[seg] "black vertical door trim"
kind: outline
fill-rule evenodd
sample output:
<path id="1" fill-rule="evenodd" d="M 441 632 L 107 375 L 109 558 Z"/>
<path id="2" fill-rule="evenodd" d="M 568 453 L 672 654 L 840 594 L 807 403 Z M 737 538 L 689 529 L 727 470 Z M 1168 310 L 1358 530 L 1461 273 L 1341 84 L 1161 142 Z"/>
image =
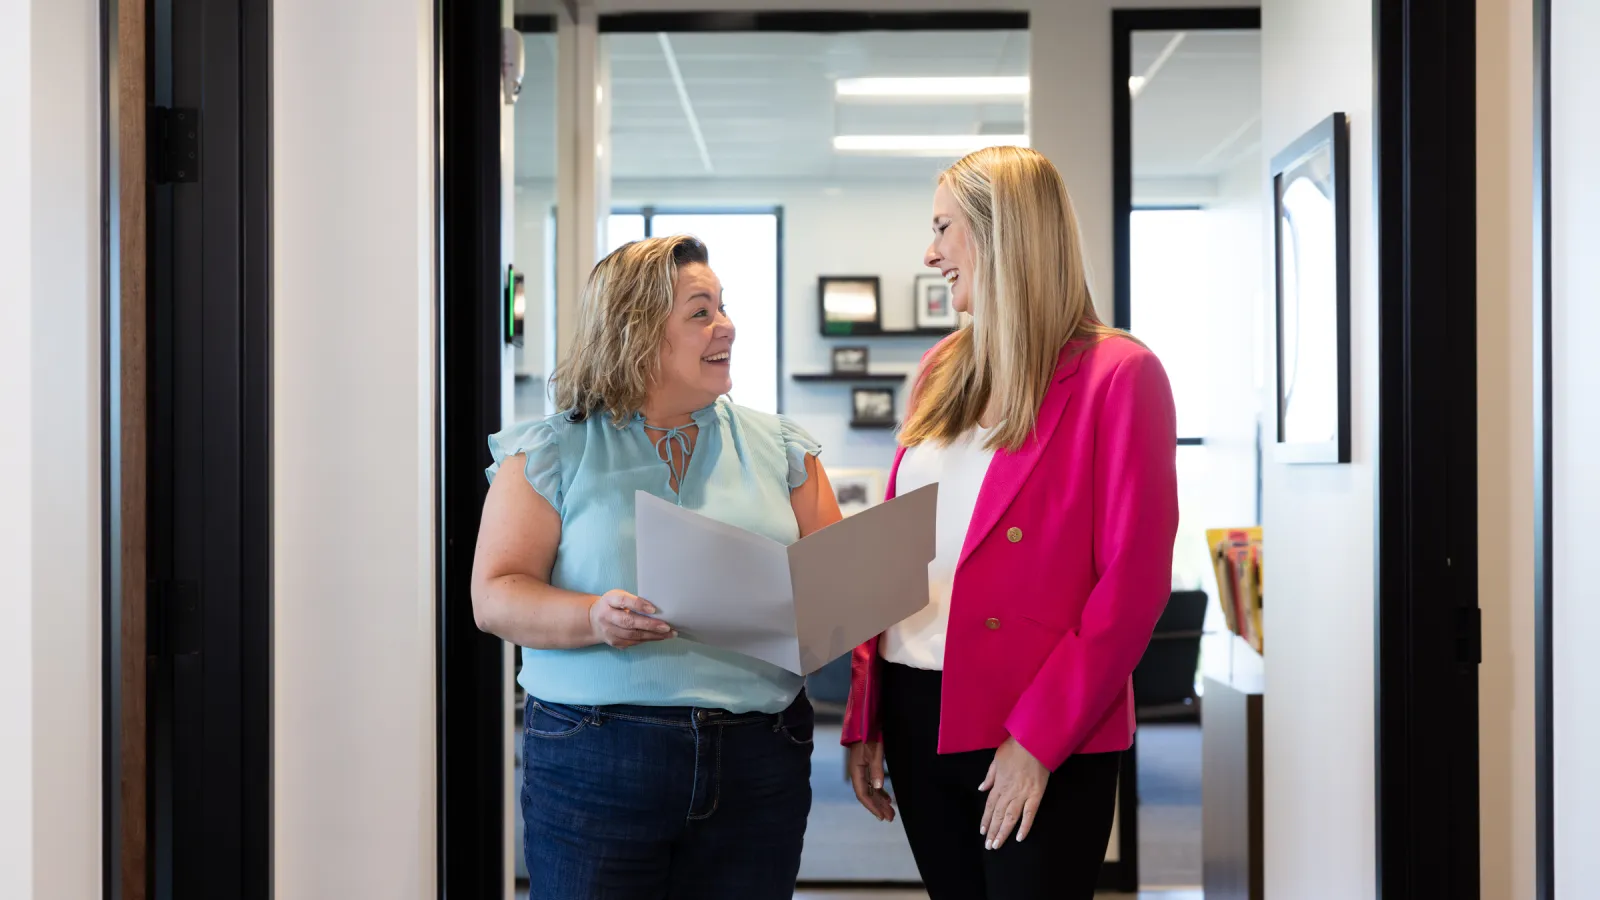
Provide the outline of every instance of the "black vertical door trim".
<path id="1" fill-rule="evenodd" d="M 272 138 L 271 0 L 240 0 L 240 120 L 242 317 L 241 380 L 243 481 L 240 501 L 243 509 L 239 663 L 243 701 L 240 705 L 242 748 L 242 899 L 268 900 L 274 896 L 272 827 L 274 782 L 272 759 L 273 725 L 272 692 L 273 669 L 272 456 L 272 214 L 271 148 Z"/>
<path id="2" fill-rule="evenodd" d="M 500 4 L 481 0 L 441 0 L 439 28 L 442 127 L 441 402 L 442 437 L 438 477 L 442 496 L 439 563 L 438 778 L 440 897 L 498 897 L 505 883 L 504 820 L 507 786 L 504 746 L 506 730 L 503 641 L 477 630 L 471 604 L 470 579 L 482 505 L 486 495 L 487 436 L 501 428 L 503 363 L 500 136 L 502 107 L 499 66 L 502 22 Z"/>
<path id="3" fill-rule="evenodd" d="M 120 539 L 120 529 L 113 524 L 120 515 L 120 501 L 113 475 L 121 466 L 121 436 L 114 424 L 119 421 L 121 373 L 114 368 L 121 335 L 114 335 L 113 305 L 120 306 L 120 247 L 117 239 L 122 205 L 113 190 L 112 170 L 118 165 L 120 140 L 117 130 L 120 85 L 115 52 L 118 17 L 115 0 L 98 0 L 100 105 L 99 189 L 100 237 L 100 442 L 100 668 L 101 837 L 102 897 L 106 900 L 120 900 L 119 831 L 120 815 L 120 705 L 117 700 L 121 676 L 118 647 L 120 615 L 115 603 L 118 595 L 113 586 L 122 577 L 112 543 Z"/>
<path id="4" fill-rule="evenodd" d="M 197 132 L 197 157 L 183 166 L 199 178 L 154 187 L 151 224 L 151 615 L 151 800 L 154 897 L 268 899 L 271 885 L 271 682 L 270 231 L 270 0 L 157 0 L 153 36 L 156 101 L 173 109 L 154 120 L 179 133 Z M 161 134 L 152 127 L 152 177 L 163 173 Z"/>
<path id="5" fill-rule="evenodd" d="M 1532 253 L 1536 316 L 1534 347 L 1537 399 L 1534 405 L 1534 527 L 1536 834 L 1536 900 L 1552 900 L 1555 896 L 1553 644 L 1554 597 L 1553 592 L 1553 474 L 1552 259 L 1551 46 L 1552 0 L 1534 0 L 1533 197 L 1534 248 Z"/>
<path id="6" fill-rule="evenodd" d="M 1475 6 L 1438 0 L 1374 0 L 1376 165 L 1378 196 L 1380 395 L 1376 530 L 1378 536 L 1375 632 L 1377 886 L 1379 898 L 1479 897 L 1479 829 L 1476 300 L 1475 83 Z"/>

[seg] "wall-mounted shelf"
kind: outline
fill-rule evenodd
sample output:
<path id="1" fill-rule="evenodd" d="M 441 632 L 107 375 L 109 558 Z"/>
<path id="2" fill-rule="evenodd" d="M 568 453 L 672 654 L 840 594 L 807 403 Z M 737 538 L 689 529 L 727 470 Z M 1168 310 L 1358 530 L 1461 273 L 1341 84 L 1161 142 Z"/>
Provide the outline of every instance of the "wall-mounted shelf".
<path id="1" fill-rule="evenodd" d="M 878 430 L 891 430 L 897 428 L 899 424 L 898 422 L 858 421 L 853 419 L 849 424 L 850 428 L 855 429 Z"/>
<path id="2" fill-rule="evenodd" d="M 795 381 L 810 382 L 863 383 L 895 383 L 902 382 L 908 377 L 908 373 L 796 373 L 791 376 Z"/>
<path id="3" fill-rule="evenodd" d="M 895 329 L 895 330 L 861 331 L 849 334 L 823 334 L 825 339 L 863 339 L 886 338 L 915 337 L 946 337 L 955 332 L 949 329 Z"/>

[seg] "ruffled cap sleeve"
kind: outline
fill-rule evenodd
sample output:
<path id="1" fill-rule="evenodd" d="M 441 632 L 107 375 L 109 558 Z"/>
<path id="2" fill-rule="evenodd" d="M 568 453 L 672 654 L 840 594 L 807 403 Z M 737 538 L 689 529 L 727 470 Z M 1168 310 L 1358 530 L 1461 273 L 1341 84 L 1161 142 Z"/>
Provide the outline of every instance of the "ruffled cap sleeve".
<path id="1" fill-rule="evenodd" d="M 563 493 L 561 458 L 555 424 L 549 418 L 516 425 L 488 437 L 488 445 L 494 462 L 486 470 L 486 476 L 492 482 L 505 459 L 521 454 L 525 456 L 524 476 L 531 486 L 558 511 L 562 508 Z"/>
<path id="2" fill-rule="evenodd" d="M 803 428 L 788 418 L 780 415 L 779 420 L 781 438 L 783 442 L 788 466 L 787 478 L 789 490 L 796 489 L 803 485 L 808 477 L 805 462 L 806 458 L 820 456 L 821 445 Z"/>

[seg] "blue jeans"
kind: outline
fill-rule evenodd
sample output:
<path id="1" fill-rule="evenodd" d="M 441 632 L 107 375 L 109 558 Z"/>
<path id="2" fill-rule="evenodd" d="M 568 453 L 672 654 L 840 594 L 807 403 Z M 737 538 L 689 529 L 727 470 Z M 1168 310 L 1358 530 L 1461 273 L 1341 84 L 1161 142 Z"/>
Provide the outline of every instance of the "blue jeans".
<path id="1" fill-rule="evenodd" d="M 814 712 L 804 694 L 781 714 L 736 714 L 721 710 L 676 707 L 568 706 L 529 698 L 524 718 L 523 781 L 524 850 L 532 900 L 791 900 L 811 801 L 810 772 Z"/>

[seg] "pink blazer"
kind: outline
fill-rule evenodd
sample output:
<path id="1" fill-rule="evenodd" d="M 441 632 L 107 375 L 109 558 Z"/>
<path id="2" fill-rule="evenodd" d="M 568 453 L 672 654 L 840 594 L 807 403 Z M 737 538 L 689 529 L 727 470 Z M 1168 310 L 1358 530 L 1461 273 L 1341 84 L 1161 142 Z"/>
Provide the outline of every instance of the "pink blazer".
<path id="1" fill-rule="evenodd" d="M 1034 438 L 1014 453 L 996 452 L 982 485 L 954 579 L 945 652 L 939 753 L 953 753 L 998 747 L 1010 735 L 1053 771 L 1072 754 L 1127 750 L 1135 728 L 1131 677 L 1170 595 L 1172 558 L 1178 520 L 1175 410 L 1168 378 L 1154 354 L 1128 339 L 1110 338 L 1084 348 L 1066 347 L 1042 404 Z M 843 737 L 844 744 L 880 739 L 878 637 L 855 649 Z M 887 492 L 892 498 L 903 447 L 896 457 Z"/>

